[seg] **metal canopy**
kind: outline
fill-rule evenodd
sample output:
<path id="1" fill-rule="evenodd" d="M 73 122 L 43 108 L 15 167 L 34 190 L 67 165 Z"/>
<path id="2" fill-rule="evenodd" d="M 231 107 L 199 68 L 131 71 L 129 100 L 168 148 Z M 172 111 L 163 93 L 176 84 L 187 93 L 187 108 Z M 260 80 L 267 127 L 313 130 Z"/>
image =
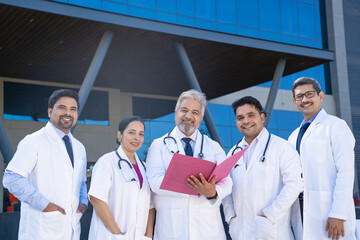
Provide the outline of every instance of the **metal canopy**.
<path id="1" fill-rule="evenodd" d="M 15 6 L 0 4 L 0 76 L 54 82 L 81 84 L 89 67 L 103 33 L 110 30 L 115 33 L 114 37 L 96 80 L 95 86 L 121 89 L 121 91 L 129 92 L 175 96 L 190 87 L 183 71 L 176 52 L 173 47 L 174 42 L 183 42 L 202 90 L 211 99 L 271 80 L 278 60 L 285 59 L 287 63 L 284 72 L 284 76 L 318 65 L 331 61 L 334 57 L 332 52 L 242 37 L 199 30 L 205 37 L 189 37 L 195 30 L 187 27 L 173 26 L 178 29 L 183 29 L 186 33 L 177 35 L 101 22 L 94 21 L 23 8 Z M 212 37 L 216 35 L 225 36 L 232 44 L 206 40 L 207 33 Z M 163 24 L 166 28 L 172 25 L 153 21 L 155 26 Z M 113 20 L 125 16 L 111 14 Z M 135 17 L 137 23 L 143 21 L 149 25 L 150 20 L 140 20 Z M 271 50 L 263 50 L 261 43 L 265 46 L 269 46 Z M 243 46 L 246 39 L 251 47 Z M 284 51 L 275 51 L 274 49 L 284 49 Z M 85 11 L 101 12 L 87 9 Z M 40 1 L 49 4 L 53 4 L 46 1 Z M 241 45 L 236 45 L 237 39 Z"/>

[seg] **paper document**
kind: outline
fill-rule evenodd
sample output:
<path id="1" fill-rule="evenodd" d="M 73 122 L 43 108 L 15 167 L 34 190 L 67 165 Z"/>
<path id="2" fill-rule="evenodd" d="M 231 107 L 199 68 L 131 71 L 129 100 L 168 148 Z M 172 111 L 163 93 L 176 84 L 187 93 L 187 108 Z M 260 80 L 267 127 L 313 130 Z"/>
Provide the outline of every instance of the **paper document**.
<path id="1" fill-rule="evenodd" d="M 172 158 L 161 185 L 160 189 L 172 191 L 185 194 L 198 195 L 197 192 L 187 185 L 187 178 L 193 175 L 199 178 L 199 173 L 202 173 L 205 178 L 209 181 L 215 175 L 217 176 L 216 183 L 220 181 L 224 178 L 228 176 L 231 170 L 235 165 L 247 149 L 243 149 L 225 160 L 221 164 L 217 165 L 214 163 L 209 161 L 180 154 L 175 153 Z"/>

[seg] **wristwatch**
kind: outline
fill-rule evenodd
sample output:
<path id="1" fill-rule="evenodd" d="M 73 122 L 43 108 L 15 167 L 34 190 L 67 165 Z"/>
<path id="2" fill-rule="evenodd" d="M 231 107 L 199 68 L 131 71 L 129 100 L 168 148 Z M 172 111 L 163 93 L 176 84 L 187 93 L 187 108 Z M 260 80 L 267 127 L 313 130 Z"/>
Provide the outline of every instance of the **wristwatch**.
<path id="1" fill-rule="evenodd" d="M 213 197 L 207 197 L 208 200 L 212 200 L 217 198 L 218 196 L 217 190 L 215 194 Z"/>

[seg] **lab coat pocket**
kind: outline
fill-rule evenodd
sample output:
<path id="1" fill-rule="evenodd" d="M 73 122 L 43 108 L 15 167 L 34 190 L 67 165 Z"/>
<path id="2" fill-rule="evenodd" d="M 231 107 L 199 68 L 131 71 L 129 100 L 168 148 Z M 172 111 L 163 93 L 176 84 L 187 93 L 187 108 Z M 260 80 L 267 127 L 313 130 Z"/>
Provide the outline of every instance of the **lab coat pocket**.
<path id="1" fill-rule="evenodd" d="M 255 216 L 255 228 L 254 235 L 252 239 L 253 240 L 276 240 L 276 229 L 275 225 L 271 222 L 265 217 L 261 216 Z"/>
<path id="2" fill-rule="evenodd" d="M 311 217 L 315 219 L 327 219 L 330 212 L 331 207 L 332 195 L 330 191 L 309 191 L 309 201 L 308 210 Z M 315 204 L 317 203 L 322 203 L 320 204 Z"/>
<path id="3" fill-rule="evenodd" d="M 176 239 L 180 237 L 180 236 L 183 232 L 182 230 L 183 228 L 182 223 L 185 221 L 183 220 L 184 216 L 182 210 L 183 209 L 170 209 L 168 210 L 164 209 L 164 210 L 157 212 L 157 215 L 159 220 L 158 222 L 163 224 L 164 225 L 160 228 L 163 233 L 163 237 L 164 236 L 170 239 Z"/>
<path id="4" fill-rule="evenodd" d="M 126 240 L 127 238 L 125 233 L 125 235 L 121 234 L 111 234 L 111 240 Z"/>
<path id="5" fill-rule="evenodd" d="M 61 212 L 57 211 L 53 211 L 51 212 L 41 212 L 40 219 L 40 228 L 39 230 L 41 238 L 46 239 L 60 239 L 64 233 L 65 225 L 65 219 L 66 215 L 63 215 Z"/>
<path id="6" fill-rule="evenodd" d="M 219 211 L 215 209 L 211 209 L 203 208 L 204 209 L 200 209 L 200 215 L 204 224 L 200 225 L 202 226 L 200 230 L 202 236 L 212 236 L 219 234 L 219 229 L 220 227 L 215 223 L 216 219 L 219 219 Z"/>

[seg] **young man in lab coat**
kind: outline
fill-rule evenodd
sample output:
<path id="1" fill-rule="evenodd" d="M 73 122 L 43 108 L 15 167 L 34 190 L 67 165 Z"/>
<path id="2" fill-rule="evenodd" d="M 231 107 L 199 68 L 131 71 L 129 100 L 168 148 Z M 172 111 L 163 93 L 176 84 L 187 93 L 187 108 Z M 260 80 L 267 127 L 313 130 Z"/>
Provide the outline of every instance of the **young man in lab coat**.
<path id="1" fill-rule="evenodd" d="M 188 186 L 192 188 L 200 194 L 197 196 L 177 193 L 159 189 L 174 152 L 195 157 L 201 157 L 206 160 L 219 164 L 227 157 L 219 144 L 201 133 L 198 128 L 203 118 L 206 106 L 205 95 L 192 89 L 181 94 L 177 102 L 175 109 L 175 119 L 176 127 L 162 137 L 154 140 L 149 149 L 147 156 L 147 174 L 151 189 L 154 193 L 154 202 L 156 210 L 156 218 L 154 240 L 191 240 L 196 239 L 219 240 L 225 240 L 226 238 L 220 212 L 220 205 L 223 198 L 231 192 L 232 181 L 228 176 L 216 184 L 213 177 L 208 183 L 203 176 L 191 176 L 188 180 Z"/>
<path id="2" fill-rule="evenodd" d="M 36 132 L 26 136 L 19 144 L 16 152 L 7 167 L 3 179 L 3 185 L 21 201 L 21 213 L 18 239 L 35 240 L 59 239 L 66 240 L 76 240 L 80 238 L 80 219 L 87 207 L 86 170 L 86 156 L 84 146 L 72 136 L 70 130 L 77 122 L 79 105 L 77 93 L 71 90 L 61 89 L 54 92 L 50 97 L 48 103 L 48 114 L 50 121 L 42 128 Z"/>
<path id="3" fill-rule="evenodd" d="M 265 114 L 259 101 L 251 96 L 247 96 L 235 101 L 232 105 L 236 118 L 236 124 L 238 129 L 245 137 L 229 151 L 228 157 L 241 150 L 247 148 L 247 150 L 234 167 L 230 174 L 233 181 L 232 194 L 226 197 L 223 202 L 225 216 L 225 220 L 229 223 L 229 232 L 233 240 L 258 240 L 262 239 L 271 240 L 290 240 L 294 239 L 294 233 L 290 227 L 291 207 L 294 202 L 303 188 L 303 182 L 301 178 L 301 169 L 298 155 L 294 147 L 285 140 L 269 133 L 267 129 L 263 126 L 265 119 Z"/>
<path id="4" fill-rule="evenodd" d="M 295 81 L 292 87 L 293 97 L 293 101 L 304 117 L 301 126 L 294 131 L 289 138 L 289 142 L 296 147 L 299 152 L 303 171 L 304 184 L 303 201 L 303 239 L 314 239 L 318 240 L 331 238 L 334 239 L 355 239 L 355 214 L 354 203 L 352 198 L 354 178 L 354 148 L 355 140 L 351 131 L 346 122 L 334 116 L 327 114 L 321 106 L 324 96 L 319 84 L 315 79 L 305 77 L 301 77 Z"/>

